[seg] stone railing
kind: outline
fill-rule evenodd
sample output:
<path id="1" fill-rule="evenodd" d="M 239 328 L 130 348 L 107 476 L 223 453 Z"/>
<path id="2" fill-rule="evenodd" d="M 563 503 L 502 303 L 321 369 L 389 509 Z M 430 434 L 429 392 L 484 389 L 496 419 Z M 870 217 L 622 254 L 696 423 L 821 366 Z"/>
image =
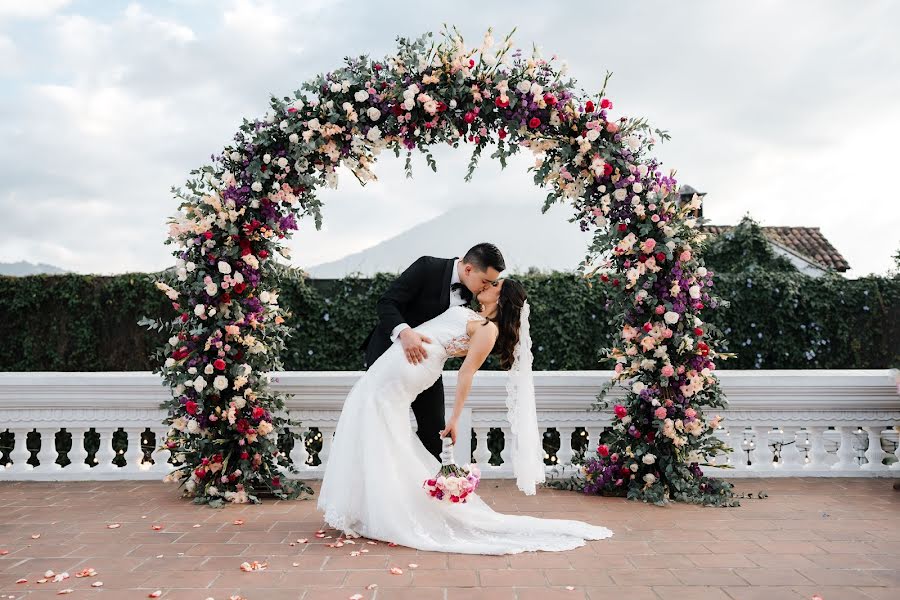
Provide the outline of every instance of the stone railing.
<path id="1" fill-rule="evenodd" d="M 900 424 L 900 404 L 895 371 L 880 370 L 722 371 L 718 373 L 729 402 L 718 435 L 736 451 L 719 462 L 732 468 L 706 468 L 706 472 L 729 476 L 900 476 L 897 428 Z M 170 469 L 168 451 L 155 449 L 165 436 L 165 410 L 158 407 L 169 395 L 157 376 L 146 372 L 84 373 L 0 373 L 0 480 L 62 480 L 161 479 Z M 612 421 L 611 411 L 589 411 L 598 390 L 611 374 L 607 371 L 583 372 L 539 372 L 535 374 L 539 425 L 544 432 L 548 470 L 556 468 L 556 475 L 578 468 L 568 463 L 585 451 L 592 454 L 599 435 Z M 288 404 L 291 418 L 300 420 L 306 444 L 296 443 L 289 453 L 305 479 L 321 478 L 344 398 L 361 373 L 355 372 L 283 372 L 274 375 L 273 388 L 293 395 Z M 483 371 L 477 375 L 461 424 L 455 454 L 460 463 L 472 455 L 486 477 L 510 477 L 508 446 L 494 456 L 488 448 L 503 446 L 496 438 L 509 433 L 505 415 L 505 373 Z M 444 375 L 448 407 L 452 404 L 456 375 L 450 371 Z"/>

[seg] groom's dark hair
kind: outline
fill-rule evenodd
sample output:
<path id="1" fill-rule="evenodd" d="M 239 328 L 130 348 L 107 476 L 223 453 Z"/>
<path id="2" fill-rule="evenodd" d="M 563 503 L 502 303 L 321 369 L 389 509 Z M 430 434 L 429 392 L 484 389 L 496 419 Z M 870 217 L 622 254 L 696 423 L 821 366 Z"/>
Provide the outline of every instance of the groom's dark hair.
<path id="1" fill-rule="evenodd" d="M 506 267 L 504 259 L 501 252 L 494 244 L 488 243 L 479 243 L 468 250 L 463 258 L 463 262 L 471 264 L 481 271 L 485 271 L 489 268 L 493 268 L 500 272 L 504 271 Z"/>

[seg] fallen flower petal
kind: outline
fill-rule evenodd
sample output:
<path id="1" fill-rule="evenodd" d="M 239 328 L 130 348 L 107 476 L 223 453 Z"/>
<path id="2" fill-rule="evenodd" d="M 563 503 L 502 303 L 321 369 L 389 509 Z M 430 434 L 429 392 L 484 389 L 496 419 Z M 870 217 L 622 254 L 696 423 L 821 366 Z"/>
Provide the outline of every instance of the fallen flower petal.
<path id="1" fill-rule="evenodd" d="M 564 589 L 571 591 L 575 589 L 573 586 L 566 586 L 566 588 Z"/>
<path id="2" fill-rule="evenodd" d="M 350 595 L 349 600 L 362 600 L 363 596 L 364 595 L 359 594 L 355 594 L 351 596 Z"/>
<path id="3" fill-rule="evenodd" d="M 370 584 L 366 587 L 367 590 L 371 590 L 377 588 L 378 586 L 378 584 L 374 583 Z"/>
<path id="4" fill-rule="evenodd" d="M 158 531 L 162 529 L 164 527 L 160 525 L 154 525 L 150 528 L 153 530 Z"/>
<path id="5" fill-rule="evenodd" d="M 195 524 L 194 523 L 193 528 L 197 528 L 201 527 L 201 524 Z"/>
<path id="6" fill-rule="evenodd" d="M 120 523 L 115 523 L 107 526 L 108 529 L 116 529 L 122 526 L 121 525 Z"/>
<path id="7" fill-rule="evenodd" d="M 244 524 L 244 520 L 240 519 L 237 519 L 233 521 L 234 526 L 235 525 L 242 525 Z"/>
<path id="8" fill-rule="evenodd" d="M 397 567 L 393 567 L 389 570 L 391 574 L 398 575 L 403 574 L 403 570 Z"/>
<path id="9" fill-rule="evenodd" d="M 93 587 L 101 587 L 103 586 L 103 582 L 101 581 L 96 581 L 98 582 L 94 582 L 90 585 Z"/>
<path id="10" fill-rule="evenodd" d="M 302 539 L 298 539 L 297 542 L 299 544 L 303 544 L 308 542 L 308 539 L 306 538 L 300 538 Z"/>
<path id="11" fill-rule="evenodd" d="M 57 595 L 61 595 L 68 594 L 72 593 L 74 590 L 70 588 L 66 588 L 68 589 L 63 589 L 57 592 Z"/>
<path id="12" fill-rule="evenodd" d="M 0 550 L 0 556 L 8 555 L 9 553 L 9 551 L 4 549 L 5 550 Z"/>
<path id="13" fill-rule="evenodd" d="M 22 578 L 18 580 L 17 579 L 16 584 L 28 583 L 27 582 L 28 580 L 24 578 Z"/>
<path id="14" fill-rule="evenodd" d="M 162 591 L 161 593 L 160 589 L 149 594 L 148 597 L 153 598 L 157 598 L 161 596 L 162 595 Z"/>
<path id="15" fill-rule="evenodd" d="M 34 534 L 30 537 L 33 539 L 37 539 L 41 537 L 41 534 Z"/>
<path id="16" fill-rule="evenodd" d="M 54 577 L 55 575 L 54 571 L 50 570 L 47 570 L 44 575 L 45 579 L 46 578 Z"/>
<path id="17" fill-rule="evenodd" d="M 418 567 L 420 565 L 413 563 L 408 564 L 408 566 L 409 568 L 414 569 Z"/>

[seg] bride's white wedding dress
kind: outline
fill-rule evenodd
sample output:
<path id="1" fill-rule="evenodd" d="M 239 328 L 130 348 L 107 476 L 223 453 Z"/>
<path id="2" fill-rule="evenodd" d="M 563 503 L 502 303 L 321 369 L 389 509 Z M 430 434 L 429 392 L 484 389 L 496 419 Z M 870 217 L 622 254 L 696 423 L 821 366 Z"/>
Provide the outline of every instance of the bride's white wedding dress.
<path id="1" fill-rule="evenodd" d="M 466 307 L 452 307 L 440 315 L 413 329 L 431 338 L 432 342 L 425 345 L 428 357 L 417 365 L 409 364 L 397 341 L 371 366 L 352 388 L 343 406 L 326 466 L 318 503 L 327 524 L 351 537 L 363 536 L 423 550 L 476 554 L 509 554 L 540 550 L 561 551 L 583 546 L 586 540 L 599 540 L 613 535 L 609 529 L 574 520 L 545 519 L 522 515 L 507 515 L 496 512 L 475 493 L 468 496 L 466 503 L 453 503 L 435 500 L 421 487 L 424 480 L 434 477 L 441 464 L 424 446 L 413 431 L 410 421 L 410 406 L 418 394 L 432 385 L 440 375 L 448 356 L 467 350 L 466 324 L 482 317 Z"/>

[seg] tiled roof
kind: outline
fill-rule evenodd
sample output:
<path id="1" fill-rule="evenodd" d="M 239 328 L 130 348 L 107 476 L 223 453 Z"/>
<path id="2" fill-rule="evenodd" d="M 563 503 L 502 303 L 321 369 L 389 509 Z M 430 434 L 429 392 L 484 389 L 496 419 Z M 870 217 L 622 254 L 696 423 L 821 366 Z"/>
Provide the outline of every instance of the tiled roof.
<path id="1" fill-rule="evenodd" d="M 765 226 L 760 228 L 766 237 L 771 241 L 787 248 L 801 255 L 817 265 L 843 272 L 850 269 L 849 263 L 823 235 L 818 227 Z M 701 227 L 704 231 L 712 235 L 719 235 L 733 229 L 733 226 L 711 225 Z"/>

